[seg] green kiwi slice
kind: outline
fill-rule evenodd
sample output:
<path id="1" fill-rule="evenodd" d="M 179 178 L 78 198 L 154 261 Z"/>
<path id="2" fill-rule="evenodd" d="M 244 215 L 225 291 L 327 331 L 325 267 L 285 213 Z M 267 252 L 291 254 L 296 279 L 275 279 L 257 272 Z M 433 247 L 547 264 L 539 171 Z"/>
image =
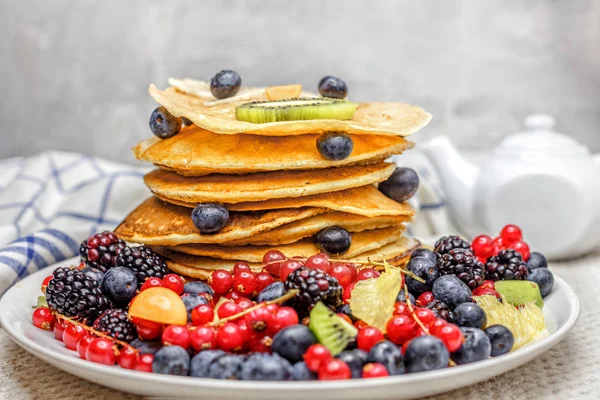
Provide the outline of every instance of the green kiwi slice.
<path id="1" fill-rule="evenodd" d="M 309 328 L 317 338 L 318 342 L 328 348 L 332 355 L 336 356 L 344 350 L 353 338 L 357 337 L 358 330 L 319 301 L 313 308 L 310 313 L 310 319 Z"/>
<path id="2" fill-rule="evenodd" d="M 343 100 L 324 98 L 297 98 L 291 99 L 274 101 L 252 102 L 243 104 L 236 107 L 235 112 L 237 120 L 255 123 L 266 123 L 270 122 L 304 120 L 323 119 L 347 120 L 352 118 L 358 104 Z"/>
<path id="3" fill-rule="evenodd" d="M 530 303 L 535 303 L 539 308 L 543 308 L 544 303 L 537 283 L 529 281 L 517 280 L 501 280 L 495 282 L 495 290 L 499 293 L 504 296 L 507 302 L 515 306 L 521 306 Z"/>

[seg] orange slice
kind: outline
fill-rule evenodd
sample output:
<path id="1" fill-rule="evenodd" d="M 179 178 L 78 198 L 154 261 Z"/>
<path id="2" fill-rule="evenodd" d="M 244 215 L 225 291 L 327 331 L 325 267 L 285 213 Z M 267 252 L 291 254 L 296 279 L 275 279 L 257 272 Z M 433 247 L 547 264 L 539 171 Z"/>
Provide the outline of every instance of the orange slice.
<path id="1" fill-rule="evenodd" d="M 302 89 L 302 85 L 298 84 L 291 84 L 293 85 L 275 86 L 269 87 L 265 89 L 268 99 L 272 101 L 276 100 L 280 100 L 293 98 L 297 98 L 300 96 Z"/>
<path id="2" fill-rule="evenodd" d="M 140 292 L 132 301 L 129 310 L 129 316 L 164 324 L 186 325 L 187 321 L 187 313 L 185 305 L 179 296 L 173 291 L 169 289 L 160 287 L 153 287 Z"/>

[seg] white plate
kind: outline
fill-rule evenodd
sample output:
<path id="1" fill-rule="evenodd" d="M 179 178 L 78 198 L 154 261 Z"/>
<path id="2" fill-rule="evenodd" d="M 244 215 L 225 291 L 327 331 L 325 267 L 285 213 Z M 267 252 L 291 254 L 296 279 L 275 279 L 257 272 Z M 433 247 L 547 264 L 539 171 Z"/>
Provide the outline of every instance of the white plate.
<path id="1" fill-rule="evenodd" d="M 379 379 L 367 379 L 319 382 L 257 382 L 218 380 L 164 375 L 139 372 L 101 365 L 80 359 L 76 352 L 66 349 L 62 343 L 54 339 L 52 333 L 35 328 L 31 322 L 32 307 L 39 295 L 42 281 L 56 267 L 77 264 L 76 258 L 55 265 L 31 275 L 11 288 L 0 301 L 0 322 L 14 341 L 26 350 L 50 364 L 69 373 L 98 384 L 140 395 L 183 398 L 224 399 L 308 399 L 315 398 L 352 400 L 357 399 L 408 399 L 445 392 L 476 383 L 511 370 L 526 363 L 558 343 L 574 327 L 580 312 L 580 303 L 573 289 L 562 279 L 555 277 L 555 286 L 552 293 L 546 298 L 544 312 L 550 335 L 512 353 L 472 364 L 440 370 Z"/>

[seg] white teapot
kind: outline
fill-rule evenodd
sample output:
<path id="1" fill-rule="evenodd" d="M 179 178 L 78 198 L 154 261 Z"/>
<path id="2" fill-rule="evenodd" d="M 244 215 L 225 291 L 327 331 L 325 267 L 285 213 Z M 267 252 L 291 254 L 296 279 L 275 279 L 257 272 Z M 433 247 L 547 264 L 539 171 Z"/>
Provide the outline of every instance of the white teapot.
<path id="1" fill-rule="evenodd" d="M 451 214 L 464 233 L 473 236 L 484 233 L 495 236 L 505 224 L 514 223 L 521 227 L 532 250 L 539 251 L 551 258 L 558 259 L 580 255 L 600 244 L 600 155 L 592 155 L 587 148 L 566 135 L 553 131 L 554 121 L 552 116 L 540 114 L 527 117 L 524 122 L 525 130 L 511 135 L 504 139 L 479 168 L 464 159 L 446 136 L 437 137 L 420 146 L 439 174 Z"/>

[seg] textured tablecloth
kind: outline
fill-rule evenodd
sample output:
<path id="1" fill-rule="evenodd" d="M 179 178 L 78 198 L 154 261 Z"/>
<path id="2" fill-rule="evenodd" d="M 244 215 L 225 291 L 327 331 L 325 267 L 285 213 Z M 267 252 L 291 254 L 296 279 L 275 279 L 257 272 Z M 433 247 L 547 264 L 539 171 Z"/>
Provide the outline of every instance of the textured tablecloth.
<path id="1" fill-rule="evenodd" d="M 578 324 L 565 340 L 539 358 L 522 367 L 485 382 L 449 393 L 429 398 L 429 400 L 486 399 L 600 399 L 600 342 L 598 338 L 600 319 L 598 308 L 600 301 L 600 251 L 593 255 L 565 263 L 552 263 L 551 269 L 570 284 L 579 296 L 582 303 L 582 311 Z M 0 328 L 0 399 L 138 399 L 138 397 L 110 390 L 79 379 L 50 366 L 26 352 L 11 341 L 4 330 Z"/>

